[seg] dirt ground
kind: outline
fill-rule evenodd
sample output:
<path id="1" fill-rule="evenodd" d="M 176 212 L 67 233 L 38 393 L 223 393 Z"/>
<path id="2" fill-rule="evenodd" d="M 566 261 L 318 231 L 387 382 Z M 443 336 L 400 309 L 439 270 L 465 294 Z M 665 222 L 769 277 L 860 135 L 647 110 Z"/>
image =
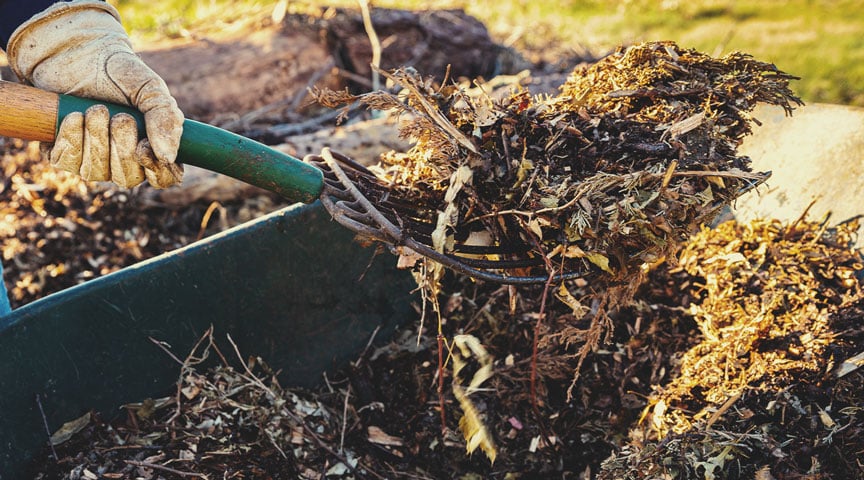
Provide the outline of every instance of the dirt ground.
<path id="1" fill-rule="evenodd" d="M 481 450 L 468 455 L 459 420 L 463 412 L 451 389 L 452 370 L 439 370 L 438 340 L 433 329 L 410 325 L 383 347 L 366 352 L 314 391 L 287 390 L 266 367 L 230 360 L 214 371 L 184 370 L 183 396 L 154 391 L 155 404 L 127 406 L 128 416 L 104 421 L 95 413 L 84 418 L 73 436 L 36 461 L 38 479 L 323 478 L 497 479 L 566 478 L 835 479 L 864 477 L 864 388 L 864 371 L 845 361 L 864 351 L 861 284 L 847 272 L 861 268 L 861 258 L 844 247 L 845 232 L 805 222 L 790 226 L 768 222 L 705 232 L 680 265 L 660 265 L 650 276 L 631 307 L 614 312 L 608 338 L 584 361 L 574 382 L 578 348 L 562 337 L 543 337 L 543 333 L 563 324 L 582 332 L 566 302 L 551 300 L 541 322 L 537 312 L 542 287 L 517 290 L 448 276 L 443 297 L 445 338 L 480 339 L 488 358 L 475 349 L 461 359 L 468 365 L 457 381 L 465 384 L 489 360 L 495 373 L 472 398 L 498 456 L 493 463 Z M 86 183 L 42 164 L 36 144 L 0 139 L 4 180 L 0 188 L 0 245 L 13 305 L 20 306 L 53 292 L 138 262 L 284 206 L 285 201 L 255 189 L 234 189 L 217 201 L 199 193 L 185 196 L 181 205 L 162 202 L 147 185 L 131 191 Z M 187 115 L 275 144 L 292 140 L 276 127 L 316 120 L 292 135 L 314 131 L 328 124 L 304 94 L 308 85 L 346 86 L 361 81 L 321 36 L 318 22 L 301 34 L 264 18 L 221 34 L 206 32 L 147 49 L 141 55 L 164 77 Z M 537 66 L 537 78 L 558 74 L 582 59 L 569 59 L 551 68 L 549 61 Z M 748 338 L 748 350 L 711 351 Z M 217 331 L 208 347 L 230 352 Z M 443 372 L 447 386 L 440 396 L 436 387 Z M 507 52 L 503 63 L 524 67 Z M 536 391 L 529 390 L 534 370 L 539 378 Z M 194 190 L 199 181 L 192 178 L 185 188 Z"/>

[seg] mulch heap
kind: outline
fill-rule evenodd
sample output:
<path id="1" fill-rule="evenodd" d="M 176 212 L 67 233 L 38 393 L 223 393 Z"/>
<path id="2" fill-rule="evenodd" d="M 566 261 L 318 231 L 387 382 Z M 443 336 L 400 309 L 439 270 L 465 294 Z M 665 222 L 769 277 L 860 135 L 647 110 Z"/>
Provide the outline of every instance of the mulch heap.
<path id="1" fill-rule="evenodd" d="M 655 387 L 640 422 L 631 429 L 629 443 L 603 463 L 601 479 L 639 479 L 656 478 L 671 474 L 675 478 L 780 478 L 860 478 L 864 473 L 864 407 L 864 390 L 861 386 L 864 345 L 864 305 L 859 277 L 863 269 L 861 252 L 849 249 L 858 226 L 856 221 L 828 232 L 823 225 L 801 221 L 788 225 L 769 220 L 756 220 L 749 224 L 724 223 L 715 230 L 704 230 L 680 255 L 680 265 L 669 273 L 693 299 L 687 311 L 699 327 L 700 341 L 682 354 L 675 364 L 676 374 L 669 383 Z"/>
<path id="2" fill-rule="evenodd" d="M 42 479 L 323 478 L 476 479 L 484 478 L 741 479 L 860 478 L 864 473 L 861 454 L 864 444 L 864 371 L 859 360 L 864 349 L 864 298 L 861 281 L 854 275 L 862 269 L 862 255 L 848 246 L 858 225 L 848 224 L 826 229 L 824 224 L 802 221 L 790 225 L 760 219 L 748 224 L 728 223 L 701 232 L 683 249 L 678 266 L 660 264 L 634 298 L 633 305 L 614 314 L 616 332 L 612 341 L 586 359 L 572 401 L 565 395 L 576 358 L 561 355 L 561 346 L 549 341 L 541 345 L 537 360 L 543 379 L 536 405 L 527 389 L 532 354 L 531 339 L 537 307 L 530 295 L 520 296 L 513 312 L 506 289 L 472 282 L 446 300 L 446 334 L 462 347 L 453 346 L 472 375 L 450 373 L 461 362 L 450 362 L 447 375 L 454 389 L 446 393 L 444 434 L 437 400 L 435 336 L 410 326 L 381 348 L 370 349 L 314 391 L 283 388 L 263 359 L 241 354 L 231 341 L 214 340 L 221 335 L 209 331 L 184 359 L 175 390 L 163 397 L 125 406 L 129 414 L 109 424 L 90 413 L 55 433 L 57 459 L 39 458 Z M 466 442 L 459 433 L 458 384 L 463 389 L 488 364 L 492 369 L 480 388 L 470 394 L 498 451 L 494 464 L 482 455 L 466 455 Z M 572 313 L 561 305 L 549 307 L 547 326 L 573 321 Z M 200 365 L 208 356 L 220 365 L 208 370 Z M 471 339 L 484 338 L 480 350 Z"/>
<path id="3" fill-rule="evenodd" d="M 740 52 L 719 59 L 667 42 L 654 42 L 624 48 L 589 66 L 576 67 L 555 96 L 534 96 L 522 90 L 495 99 L 480 86 L 473 92 L 445 82 L 437 83 L 408 68 L 382 74 L 402 90 L 396 93 L 378 91 L 360 95 L 326 90 L 314 92 L 319 103 L 332 107 L 358 102 L 405 117 L 400 134 L 414 143 L 410 151 L 386 153 L 376 167 L 377 179 L 361 181 L 359 187 L 377 205 L 412 205 L 400 224 L 410 236 L 425 237 L 438 252 L 455 253 L 462 242 L 494 245 L 537 261 L 538 265 L 510 271 L 505 275 L 548 275 L 564 272 L 578 275 L 615 309 L 641 281 L 643 268 L 672 254 L 686 237 L 744 192 L 763 182 L 770 174 L 750 172 L 749 160 L 735 152 L 755 121 L 748 115 L 759 102 L 782 106 L 789 114 L 799 101 L 787 86 L 794 77 Z M 435 227 L 431 235 L 410 225 L 417 219 Z M 426 264 L 426 270 L 433 272 L 432 285 L 440 276 L 440 266 Z"/>
<path id="4" fill-rule="evenodd" d="M 537 314 L 542 319 L 549 292 L 572 309 L 572 320 L 542 333 L 539 320 L 532 340 L 536 344 L 548 337 L 577 349 L 581 361 L 611 335 L 612 324 L 607 314 L 627 305 L 653 264 L 674 258 L 683 241 L 745 192 L 763 183 L 770 174 L 751 171 L 749 159 L 736 151 L 755 122 L 749 113 L 760 103 L 782 106 L 789 115 L 801 101 L 788 89 L 793 76 L 740 52 L 717 58 L 667 42 L 652 42 L 623 48 L 595 63 L 575 68 L 554 96 L 533 96 L 523 89 L 495 96 L 480 84 L 472 91 L 443 81 L 440 85 L 409 68 L 382 74 L 399 89 L 396 93 L 377 91 L 360 95 L 329 90 L 315 91 L 317 101 L 329 107 L 360 104 L 404 117 L 399 133 L 414 144 L 407 152 L 388 152 L 372 170 L 375 175 L 357 178 L 358 189 L 405 233 L 440 253 L 477 262 L 477 246 L 497 249 L 494 255 L 480 255 L 482 261 L 519 263 L 514 268 L 479 267 L 483 272 L 497 274 L 503 284 L 518 276 L 547 282 Z M 403 246 L 398 249 L 400 265 L 412 266 L 418 285 L 435 312 L 440 312 L 445 260 L 429 260 Z M 495 449 L 481 441 L 477 444 L 493 458 Z M 531 371 L 531 390 L 536 390 L 537 370 Z M 481 430 L 469 427 L 464 435 L 474 438 Z M 582 369 L 576 364 L 574 382 Z M 469 401 L 464 411 L 473 411 Z"/>

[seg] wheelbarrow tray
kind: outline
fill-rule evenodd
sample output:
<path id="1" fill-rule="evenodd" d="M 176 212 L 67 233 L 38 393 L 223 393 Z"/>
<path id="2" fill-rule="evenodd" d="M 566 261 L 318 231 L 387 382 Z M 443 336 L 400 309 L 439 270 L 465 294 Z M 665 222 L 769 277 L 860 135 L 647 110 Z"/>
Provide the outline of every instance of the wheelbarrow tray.
<path id="1" fill-rule="evenodd" d="M 317 203 L 289 207 L 196 243 L 41 299 L 17 310 L 0 322 L 0 480 L 22 478 L 35 452 L 47 445 L 48 434 L 39 407 L 39 401 L 51 430 L 92 409 L 114 416 L 122 404 L 167 393 L 177 379 L 179 366 L 150 339 L 166 342 L 181 359 L 211 325 L 218 339 L 229 333 L 243 354 L 260 356 L 282 373 L 280 379 L 285 385 L 310 386 L 319 382 L 323 371 L 349 361 L 362 350 L 377 327 L 377 339 L 387 340 L 399 323 L 417 317 L 411 305 L 414 283 L 407 272 L 396 270 L 392 255 L 375 257 L 373 249 L 359 246 L 348 231 L 331 220 L 322 207 Z"/>

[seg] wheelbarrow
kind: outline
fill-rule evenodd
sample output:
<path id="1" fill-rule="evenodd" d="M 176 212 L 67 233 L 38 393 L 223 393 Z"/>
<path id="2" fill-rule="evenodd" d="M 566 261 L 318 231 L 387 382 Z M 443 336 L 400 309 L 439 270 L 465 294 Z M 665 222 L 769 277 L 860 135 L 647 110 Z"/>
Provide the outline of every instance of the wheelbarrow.
<path id="1" fill-rule="evenodd" d="M 230 334 L 242 351 L 259 355 L 280 371 L 285 385 L 314 385 L 322 373 L 351 359 L 367 344 L 374 332 L 377 340 L 385 340 L 402 323 L 418 319 L 412 307 L 412 280 L 406 272 L 397 270 L 392 258 L 382 257 L 372 260 L 373 252 L 356 244 L 351 233 L 333 222 L 319 203 L 292 206 L 191 245 L 47 297 L 19 309 L 0 323 L 0 474 L 1 479 L 21 478 L 36 451 L 46 444 L 49 431 L 93 408 L 111 418 L 120 405 L 169 392 L 176 380 L 177 366 L 153 341 L 165 342 L 180 351 L 192 345 L 211 325 L 219 335 Z M 864 110 L 820 105 L 802 108 L 794 118 L 767 111 L 755 113 L 765 123 L 744 146 L 745 152 L 773 151 L 777 135 L 800 128 L 808 129 L 807 143 L 786 155 L 779 166 L 754 156 L 755 170 L 808 169 L 804 176 L 819 177 L 825 172 L 860 166 L 864 147 Z M 819 183 L 809 187 L 815 190 L 850 192 L 845 204 L 852 213 L 860 211 L 853 192 L 862 190 L 863 176 L 844 175 L 839 183 Z M 765 215 L 756 209 L 763 196 L 798 196 L 800 184 L 787 185 L 769 181 L 769 190 L 740 201 L 738 207 Z M 840 142 L 835 132 L 821 127 L 839 116 L 858 129 Z M 790 209 L 786 216 L 792 219 L 803 212 Z"/>
<path id="2" fill-rule="evenodd" d="M 0 413 L 0 471 L 0 480 L 24 478 L 28 463 L 46 441 L 46 428 L 57 428 L 70 418 L 92 409 L 116 415 L 118 405 L 162 393 L 176 378 L 177 364 L 154 342 L 163 342 L 180 352 L 190 347 L 211 326 L 217 336 L 231 335 L 241 351 L 260 356 L 271 364 L 286 385 L 311 386 L 321 378 L 321 373 L 353 358 L 374 336 L 384 342 L 399 324 L 417 317 L 412 304 L 415 285 L 409 273 L 395 269 L 395 259 L 355 243 L 353 232 L 332 221 L 331 214 L 317 202 L 307 205 L 295 205 L 188 246 L 33 302 L 0 319 Z M 244 138 L 196 122 L 186 121 L 180 160 L 222 173 L 298 201 L 309 202 L 318 197 L 322 182 L 321 170 Z M 49 94 L 0 81 L 1 97 L 0 133 L 37 140 L 52 140 L 58 119 L 70 111 L 84 111 L 92 102 Z"/>
<path id="3" fill-rule="evenodd" d="M 93 408 L 111 419 L 122 404 L 165 394 L 177 379 L 178 365 L 153 342 L 164 342 L 182 357 L 208 328 L 213 327 L 217 339 L 229 333 L 243 354 L 259 355 L 281 374 L 280 380 L 287 385 L 312 386 L 322 378 L 321 373 L 350 361 L 374 338 L 385 342 L 400 324 L 418 318 L 412 304 L 413 279 L 407 272 L 396 269 L 394 259 L 357 245 L 351 233 L 334 222 L 320 204 L 291 206 L 214 236 L 25 305 L 0 321 L 0 469 L 1 480 L 23 478 L 31 458 L 48 440 L 39 405 L 51 430 Z"/>

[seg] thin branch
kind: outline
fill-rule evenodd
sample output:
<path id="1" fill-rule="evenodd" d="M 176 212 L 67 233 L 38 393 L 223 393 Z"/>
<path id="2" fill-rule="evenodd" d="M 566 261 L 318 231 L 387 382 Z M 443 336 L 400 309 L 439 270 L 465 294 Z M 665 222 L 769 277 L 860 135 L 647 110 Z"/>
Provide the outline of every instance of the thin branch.
<path id="1" fill-rule="evenodd" d="M 345 397 L 343 407 L 343 412 L 342 425 L 340 437 L 340 443 L 339 452 L 342 453 L 344 452 L 344 443 L 347 426 L 347 415 L 349 404 L 349 400 L 351 391 L 351 387 L 349 383 L 345 393 Z"/>
<path id="2" fill-rule="evenodd" d="M 36 400 L 43 422 L 44 427 L 49 439 L 49 445 L 51 449 L 52 455 L 55 461 L 58 461 L 58 457 L 54 445 L 51 440 L 51 432 L 48 423 L 41 401 L 40 395 L 36 393 Z"/>
<path id="3" fill-rule="evenodd" d="M 379 331 L 380 331 L 381 325 L 378 325 L 373 331 L 370 336 L 364 349 L 358 357 L 358 360 L 354 363 L 355 367 L 359 367 L 364 359 L 372 344 Z"/>
<path id="4" fill-rule="evenodd" d="M 148 462 L 129 460 L 124 460 L 124 462 L 130 465 L 164 471 L 178 475 L 182 477 L 201 478 L 207 479 L 207 476 L 199 473 L 182 471 L 165 466 Z"/>
<path id="5" fill-rule="evenodd" d="M 182 407 L 181 399 L 183 380 L 191 366 L 191 365 L 199 363 L 206 358 L 206 353 L 201 359 L 195 359 L 194 355 L 205 339 L 210 338 L 210 345 L 213 345 L 212 333 L 214 332 L 212 324 L 197 341 L 184 361 L 180 362 L 161 342 L 149 337 L 150 340 L 177 361 L 181 364 L 180 375 L 177 381 L 177 387 L 175 397 L 176 409 L 170 418 L 166 421 L 166 425 L 171 424 L 181 415 Z M 193 359 L 197 360 L 193 363 Z"/>
<path id="6" fill-rule="evenodd" d="M 371 63 L 372 69 L 372 90 L 376 91 L 380 90 L 380 77 L 378 73 L 380 67 L 382 52 L 381 44 L 373 25 L 371 17 L 370 6 L 368 0 L 357 0 L 360 6 L 364 27 L 369 38 L 372 50 L 372 58 Z"/>
<path id="7" fill-rule="evenodd" d="M 285 137 L 299 134 L 314 129 L 318 129 L 324 123 L 334 120 L 338 117 L 343 114 L 343 109 L 331 110 L 323 114 L 301 122 L 274 125 L 265 129 L 266 133 L 276 137 Z"/>

